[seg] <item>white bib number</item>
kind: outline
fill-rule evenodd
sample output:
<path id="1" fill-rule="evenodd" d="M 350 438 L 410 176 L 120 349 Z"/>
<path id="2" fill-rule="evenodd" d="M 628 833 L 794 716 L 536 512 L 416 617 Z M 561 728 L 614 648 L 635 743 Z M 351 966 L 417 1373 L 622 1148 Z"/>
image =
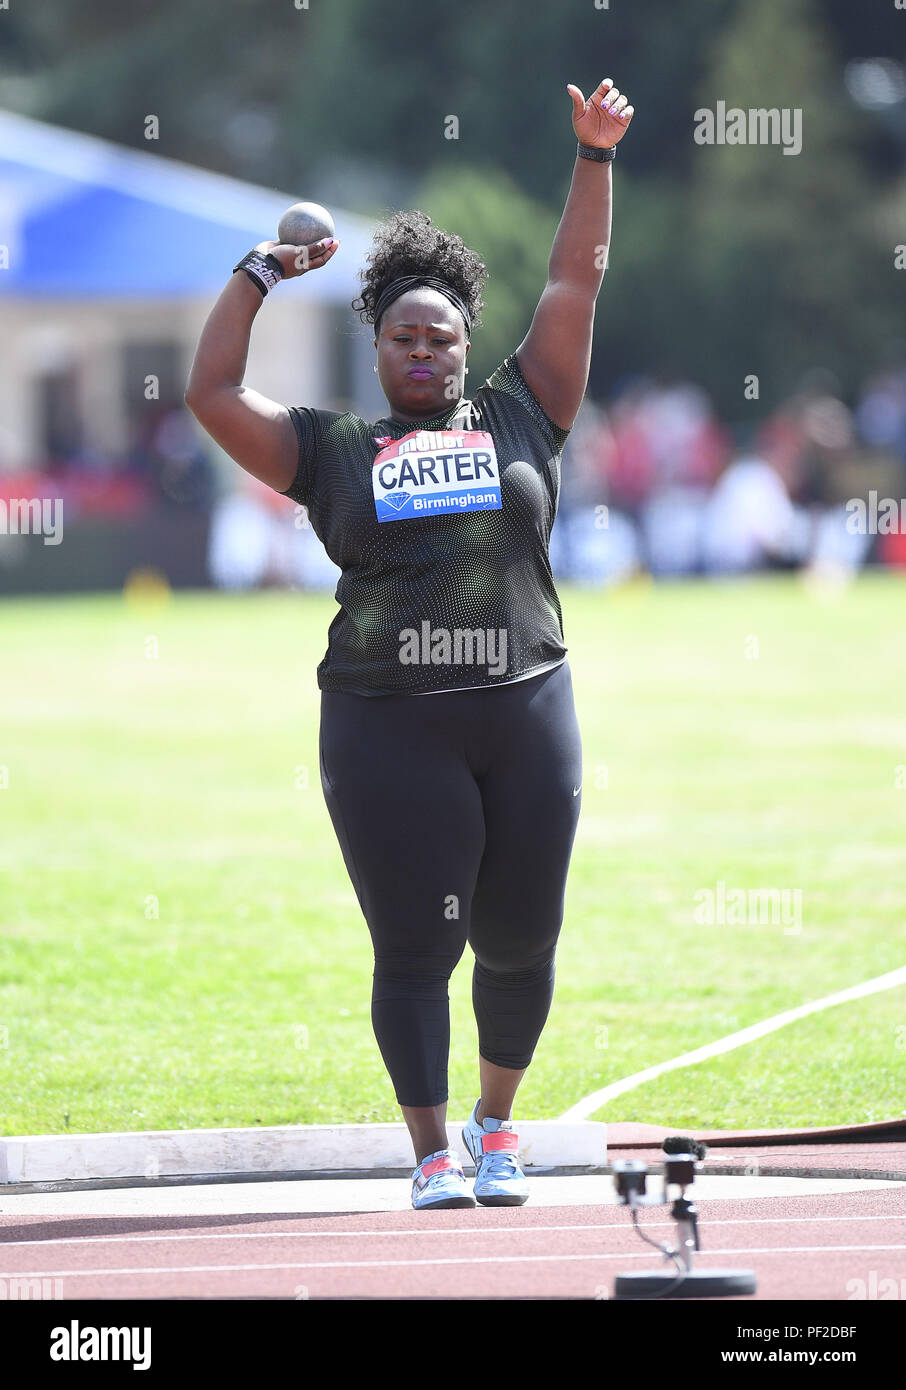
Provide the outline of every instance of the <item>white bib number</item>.
<path id="1" fill-rule="evenodd" d="M 413 519 L 447 513 L 501 508 L 499 468 L 494 443 L 488 431 L 416 431 L 388 444 L 375 458 L 372 473 L 376 514 L 379 522 Z"/>

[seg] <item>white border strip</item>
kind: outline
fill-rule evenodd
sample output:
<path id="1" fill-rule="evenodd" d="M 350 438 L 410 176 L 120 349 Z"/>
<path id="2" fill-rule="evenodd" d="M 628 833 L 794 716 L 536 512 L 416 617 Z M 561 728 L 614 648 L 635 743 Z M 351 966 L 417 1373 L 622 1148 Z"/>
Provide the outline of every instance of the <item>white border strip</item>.
<path id="1" fill-rule="evenodd" d="M 794 1021 L 833 1006 L 906 984 L 906 965 L 868 981 L 784 1012 L 704 1046 L 610 1084 L 585 1097 L 558 1118 L 561 1123 L 585 1120 L 608 1102 L 648 1081 L 674 1070 L 707 1060 L 762 1037 Z"/>
<path id="2" fill-rule="evenodd" d="M 238 1180 L 246 1173 L 282 1173 L 390 1169 L 412 1170 L 415 1162 L 406 1125 L 400 1122 L 380 1124 L 311 1125 L 171 1131 L 0 1137 L 0 1193 L 4 1184 L 108 1178 L 146 1178 L 234 1174 Z M 585 1121 L 565 1124 L 557 1120 L 517 1121 L 521 1157 L 524 1168 L 553 1167 L 602 1168 L 606 1163 L 606 1124 Z M 447 1122 L 448 1143 L 467 1159 L 460 1133 L 465 1122 Z"/>

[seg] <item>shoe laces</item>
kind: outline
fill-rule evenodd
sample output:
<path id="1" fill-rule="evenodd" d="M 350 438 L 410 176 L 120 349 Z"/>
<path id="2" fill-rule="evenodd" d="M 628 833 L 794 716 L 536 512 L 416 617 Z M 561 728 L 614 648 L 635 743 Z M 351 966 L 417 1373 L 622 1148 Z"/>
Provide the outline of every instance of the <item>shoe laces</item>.
<path id="1" fill-rule="evenodd" d="M 515 1176 L 519 1171 L 518 1154 L 511 1151 L 493 1151 L 479 1155 L 479 1165 L 483 1177 L 489 1177 L 503 1179 Z"/>
<path id="2" fill-rule="evenodd" d="M 517 1151 L 509 1150 L 493 1150 L 486 1152 L 481 1151 L 479 1139 L 479 1151 L 477 1165 L 483 1176 L 498 1179 L 506 1179 L 517 1175 L 520 1171 Z M 494 1129 L 486 1130 L 483 1124 L 478 1124 L 479 1134 L 486 1134 L 504 1132 L 513 1132 L 513 1125 L 511 1121 L 494 1121 Z"/>

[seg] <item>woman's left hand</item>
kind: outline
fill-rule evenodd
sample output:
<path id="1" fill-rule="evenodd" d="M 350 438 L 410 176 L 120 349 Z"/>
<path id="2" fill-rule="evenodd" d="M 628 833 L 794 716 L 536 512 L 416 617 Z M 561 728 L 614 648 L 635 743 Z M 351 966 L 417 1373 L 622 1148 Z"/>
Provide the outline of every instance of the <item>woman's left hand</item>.
<path id="1" fill-rule="evenodd" d="M 628 104 L 628 98 L 615 87 L 611 79 L 607 78 L 602 81 L 587 102 L 579 88 L 572 84 L 566 84 L 573 102 L 573 127 L 579 142 L 584 145 L 609 148 L 618 143 L 627 130 L 634 113 L 634 107 Z"/>

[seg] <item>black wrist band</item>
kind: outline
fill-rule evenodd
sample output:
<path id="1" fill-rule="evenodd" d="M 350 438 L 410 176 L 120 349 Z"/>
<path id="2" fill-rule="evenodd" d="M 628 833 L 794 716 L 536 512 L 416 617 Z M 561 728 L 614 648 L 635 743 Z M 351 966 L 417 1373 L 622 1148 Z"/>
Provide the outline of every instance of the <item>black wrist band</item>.
<path id="1" fill-rule="evenodd" d="M 279 260 L 270 253 L 265 255 L 254 249 L 242 258 L 233 269 L 233 273 L 243 269 L 264 296 L 283 278 L 283 270 Z"/>
<path id="2" fill-rule="evenodd" d="M 615 158 L 617 145 L 610 147 L 590 147 L 577 143 L 577 155 L 584 158 L 599 162 L 610 162 Z"/>

